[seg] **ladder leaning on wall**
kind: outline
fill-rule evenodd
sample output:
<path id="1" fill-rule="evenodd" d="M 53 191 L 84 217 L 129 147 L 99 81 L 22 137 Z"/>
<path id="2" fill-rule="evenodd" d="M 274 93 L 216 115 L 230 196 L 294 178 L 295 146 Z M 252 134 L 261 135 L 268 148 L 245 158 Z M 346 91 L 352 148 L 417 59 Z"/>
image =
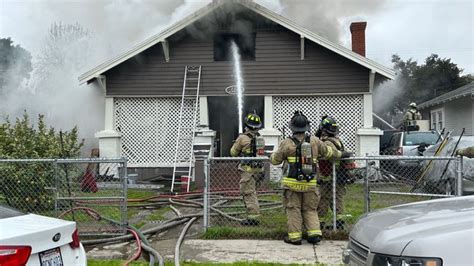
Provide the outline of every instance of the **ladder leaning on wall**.
<path id="1" fill-rule="evenodd" d="M 201 72 L 201 65 L 185 66 L 185 68 L 182 95 L 176 139 L 175 154 L 174 156 L 172 182 L 171 187 L 171 192 L 174 192 L 176 184 L 187 184 L 187 193 L 189 191 L 192 174 L 194 159 L 193 149 L 199 109 L 199 96 Z M 182 182 L 181 177 L 184 176 L 188 176 L 187 182 Z"/>

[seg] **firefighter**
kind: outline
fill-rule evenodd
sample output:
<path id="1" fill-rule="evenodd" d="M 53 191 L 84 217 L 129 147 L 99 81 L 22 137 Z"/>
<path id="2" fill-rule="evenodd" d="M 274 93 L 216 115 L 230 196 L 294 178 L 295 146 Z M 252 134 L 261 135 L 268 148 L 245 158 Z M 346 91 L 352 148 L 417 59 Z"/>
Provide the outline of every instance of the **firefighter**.
<path id="1" fill-rule="evenodd" d="M 241 177 L 239 182 L 240 190 L 247 212 L 247 218 L 240 223 L 243 225 L 253 226 L 259 224 L 260 210 L 256 190 L 257 183 L 261 178 L 263 174 L 263 163 L 258 161 L 244 162 L 239 164 L 238 169 Z M 255 113 L 250 113 L 244 118 L 245 132 L 238 137 L 231 148 L 230 153 L 232 157 L 257 157 L 257 150 L 261 150 L 264 145 L 263 139 L 258 132 L 262 125 L 261 118 Z"/>
<path id="2" fill-rule="evenodd" d="M 410 102 L 409 108 L 405 114 L 404 115 L 403 120 L 406 122 L 417 120 L 421 120 L 422 118 L 421 113 L 418 111 L 416 103 L 412 102 L 411 104 Z"/>
<path id="3" fill-rule="evenodd" d="M 470 158 L 474 158 L 474 146 L 470 146 L 472 147 L 468 147 L 463 149 L 459 149 L 456 151 L 456 155 L 464 156 Z"/>
<path id="4" fill-rule="evenodd" d="M 290 122 L 290 128 L 293 134 L 292 137 L 287 138 L 281 142 L 276 152 L 271 155 L 271 163 L 275 165 L 283 163 L 283 172 L 282 185 L 284 190 L 283 203 L 287 217 L 288 234 L 284 239 L 285 243 L 296 245 L 301 245 L 302 237 L 302 229 L 304 224 L 307 235 L 307 241 L 312 244 L 316 244 L 321 241 L 322 235 L 317 212 L 317 208 L 320 197 L 317 182 L 317 178 L 318 172 L 317 161 L 319 157 L 329 160 L 343 156 L 341 152 L 326 145 L 315 136 L 311 136 L 307 133 L 310 129 L 309 120 L 300 111 L 296 111 Z"/>
<path id="5" fill-rule="evenodd" d="M 341 161 L 319 160 L 320 178 L 320 183 L 319 181 L 321 198 L 318 207 L 318 213 L 319 217 L 325 216 L 330 207 L 339 217 L 343 212 L 343 197 L 345 193 L 345 185 L 349 176 L 349 171 L 346 171 L 346 165 L 350 165 L 350 162 L 345 161 Z M 339 131 L 339 127 L 335 119 L 329 116 L 323 116 L 316 135 L 328 146 L 343 153 L 345 151 L 344 146 L 338 136 Z M 336 183 L 336 209 L 334 210 L 332 193 L 333 189 L 332 185 L 333 183 L 333 169 L 332 164 L 336 163 L 336 174 L 337 178 Z M 336 219 L 336 226 L 341 229 L 344 223 L 341 219 Z"/>

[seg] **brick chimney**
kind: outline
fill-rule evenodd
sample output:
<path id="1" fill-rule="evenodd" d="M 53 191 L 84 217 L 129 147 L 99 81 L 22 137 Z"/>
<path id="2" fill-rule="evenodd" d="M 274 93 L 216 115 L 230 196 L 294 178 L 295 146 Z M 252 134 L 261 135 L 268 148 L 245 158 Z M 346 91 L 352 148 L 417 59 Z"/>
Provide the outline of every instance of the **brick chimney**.
<path id="1" fill-rule="evenodd" d="M 351 23 L 350 28 L 352 36 L 352 51 L 359 54 L 360 55 L 365 57 L 366 53 L 365 40 L 365 31 L 367 24 L 367 22 L 355 22 Z"/>

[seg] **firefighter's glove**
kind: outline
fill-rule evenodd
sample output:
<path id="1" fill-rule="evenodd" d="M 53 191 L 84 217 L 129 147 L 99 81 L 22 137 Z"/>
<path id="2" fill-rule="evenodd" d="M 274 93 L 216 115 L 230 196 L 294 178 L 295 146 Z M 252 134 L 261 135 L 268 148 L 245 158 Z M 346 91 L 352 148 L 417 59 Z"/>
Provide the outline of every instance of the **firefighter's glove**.
<path id="1" fill-rule="evenodd" d="M 341 159 L 342 158 L 347 158 L 352 157 L 355 155 L 351 152 L 346 151 L 342 151 Z"/>

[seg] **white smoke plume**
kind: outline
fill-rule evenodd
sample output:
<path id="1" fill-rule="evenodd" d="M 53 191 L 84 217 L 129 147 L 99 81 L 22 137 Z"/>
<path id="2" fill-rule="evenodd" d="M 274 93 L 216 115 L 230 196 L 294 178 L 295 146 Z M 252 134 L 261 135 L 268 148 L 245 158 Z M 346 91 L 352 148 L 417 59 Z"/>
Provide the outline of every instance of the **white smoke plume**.
<path id="1" fill-rule="evenodd" d="M 381 10 L 387 1 L 385 0 L 343 0 L 339 1 L 329 0 L 275 0 L 255 0 L 258 2 L 279 13 L 312 31 L 334 42 L 342 43 L 346 45 L 350 45 L 350 35 L 349 26 L 351 22 L 365 20 L 368 15 L 376 13 Z"/>

